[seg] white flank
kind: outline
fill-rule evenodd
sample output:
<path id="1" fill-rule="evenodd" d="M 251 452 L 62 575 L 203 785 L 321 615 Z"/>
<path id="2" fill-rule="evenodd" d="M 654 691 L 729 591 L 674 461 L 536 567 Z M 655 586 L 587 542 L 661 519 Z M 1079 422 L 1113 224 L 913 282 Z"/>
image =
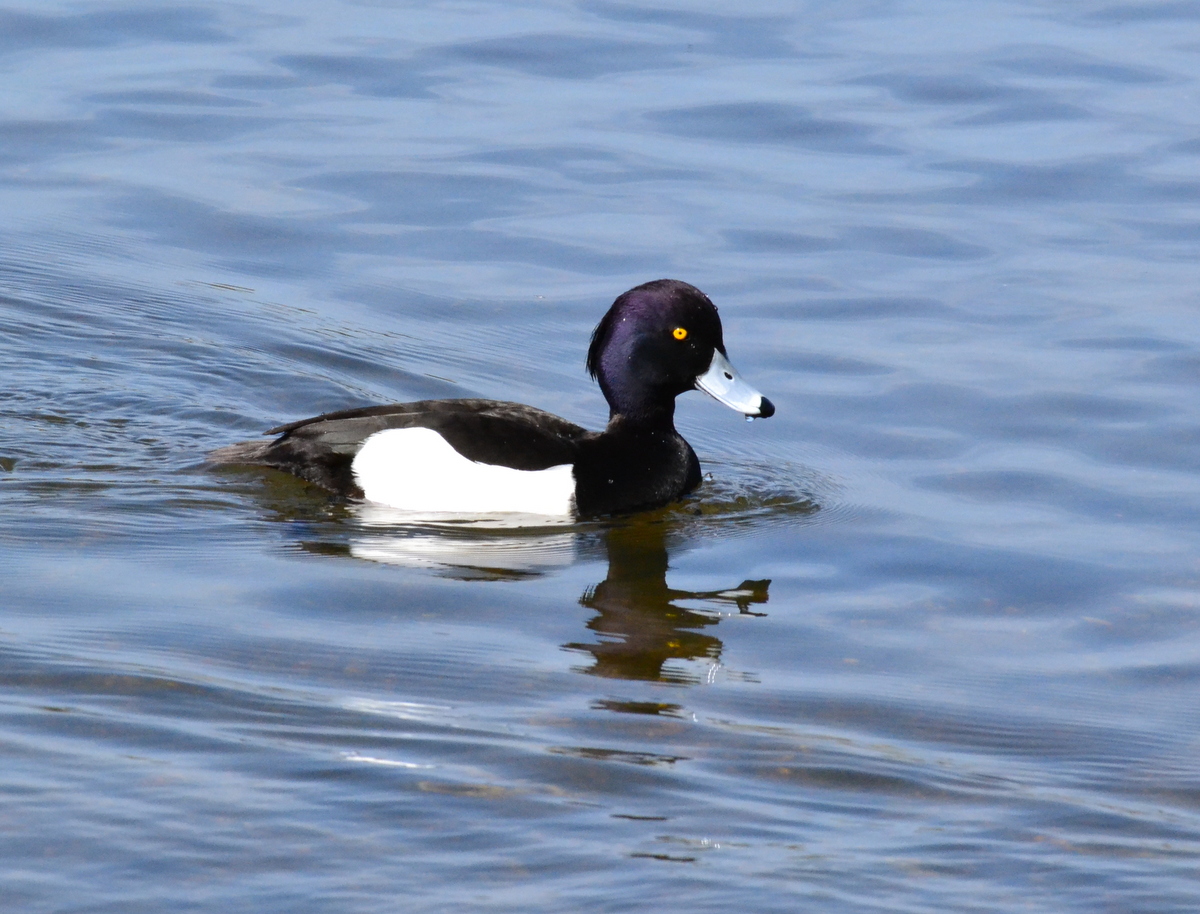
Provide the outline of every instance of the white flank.
<path id="1" fill-rule="evenodd" d="M 368 500 L 407 511 L 464 514 L 520 512 L 530 514 L 557 516 L 571 515 L 575 484 L 571 465 L 565 464 L 538 471 L 525 471 L 471 461 L 460 454 L 435 431 L 419 427 L 381 431 L 369 437 L 352 462 L 353 476 Z"/>

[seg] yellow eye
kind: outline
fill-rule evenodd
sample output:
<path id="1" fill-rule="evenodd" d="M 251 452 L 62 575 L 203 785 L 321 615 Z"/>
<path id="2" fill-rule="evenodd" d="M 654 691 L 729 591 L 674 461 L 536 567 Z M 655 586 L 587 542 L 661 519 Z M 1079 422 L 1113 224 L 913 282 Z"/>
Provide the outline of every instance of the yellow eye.
<path id="1" fill-rule="evenodd" d="M 688 334 L 687 328 L 677 327 L 673 330 L 672 334 L 675 339 L 681 341 L 687 338 Z"/>

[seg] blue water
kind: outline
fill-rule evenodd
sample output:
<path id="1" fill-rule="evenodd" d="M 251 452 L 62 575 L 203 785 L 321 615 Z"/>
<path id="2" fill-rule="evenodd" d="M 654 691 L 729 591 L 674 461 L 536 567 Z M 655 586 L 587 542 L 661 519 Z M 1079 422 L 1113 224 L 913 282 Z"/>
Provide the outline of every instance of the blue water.
<path id="1" fill-rule="evenodd" d="M 1200 904 L 1200 269 L 1200 6 L 1176 2 L 755 4 L 278 2 L 139 5 L 89 2 L 0 6 L 0 908 L 19 912 L 314 911 L 1194 912 Z M 538 529 L 408 527 L 274 473 L 213 470 L 202 455 L 282 422 L 365 403 L 456 395 L 516 399 L 598 428 L 607 410 L 582 367 L 589 331 L 618 292 L 662 275 L 696 283 L 720 306 L 732 362 L 779 407 L 775 418 L 749 424 L 698 394 L 681 398 L 678 421 L 710 476 L 696 499 L 651 515 Z"/>

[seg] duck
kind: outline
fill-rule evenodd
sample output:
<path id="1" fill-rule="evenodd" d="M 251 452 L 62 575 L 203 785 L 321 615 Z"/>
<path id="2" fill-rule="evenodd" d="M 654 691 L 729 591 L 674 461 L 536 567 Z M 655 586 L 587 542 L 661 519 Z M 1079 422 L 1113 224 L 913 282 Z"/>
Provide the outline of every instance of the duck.
<path id="1" fill-rule="evenodd" d="M 750 418 L 769 417 L 776 411 L 773 403 L 740 377 L 728 359 L 718 310 L 706 294 L 682 280 L 662 279 L 641 284 L 618 296 L 593 331 L 586 359 L 586 371 L 597 382 L 610 410 L 605 429 L 597 433 L 546 411 L 518 403 L 485 399 L 440 399 L 372 406 L 327 413 L 281 425 L 264 432 L 274 440 L 241 442 L 210 453 L 213 465 L 270 466 L 340 495 L 402 511 L 442 515 L 517 514 L 578 518 L 620 514 L 658 508 L 685 497 L 699 486 L 702 478 L 698 457 L 673 424 L 676 397 L 695 388 Z"/>

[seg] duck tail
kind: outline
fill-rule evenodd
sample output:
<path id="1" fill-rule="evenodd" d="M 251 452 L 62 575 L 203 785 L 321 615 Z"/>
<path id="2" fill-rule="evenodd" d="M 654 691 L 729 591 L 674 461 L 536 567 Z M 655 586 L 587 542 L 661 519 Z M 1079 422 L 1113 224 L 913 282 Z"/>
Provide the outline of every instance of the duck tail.
<path id="1" fill-rule="evenodd" d="M 206 455 L 206 459 L 209 463 L 219 465 L 250 465 L 263 464 L 267 457 L 268 452 L 274 441 L 245 441 L 226 446 L 212 451 Z"/>

